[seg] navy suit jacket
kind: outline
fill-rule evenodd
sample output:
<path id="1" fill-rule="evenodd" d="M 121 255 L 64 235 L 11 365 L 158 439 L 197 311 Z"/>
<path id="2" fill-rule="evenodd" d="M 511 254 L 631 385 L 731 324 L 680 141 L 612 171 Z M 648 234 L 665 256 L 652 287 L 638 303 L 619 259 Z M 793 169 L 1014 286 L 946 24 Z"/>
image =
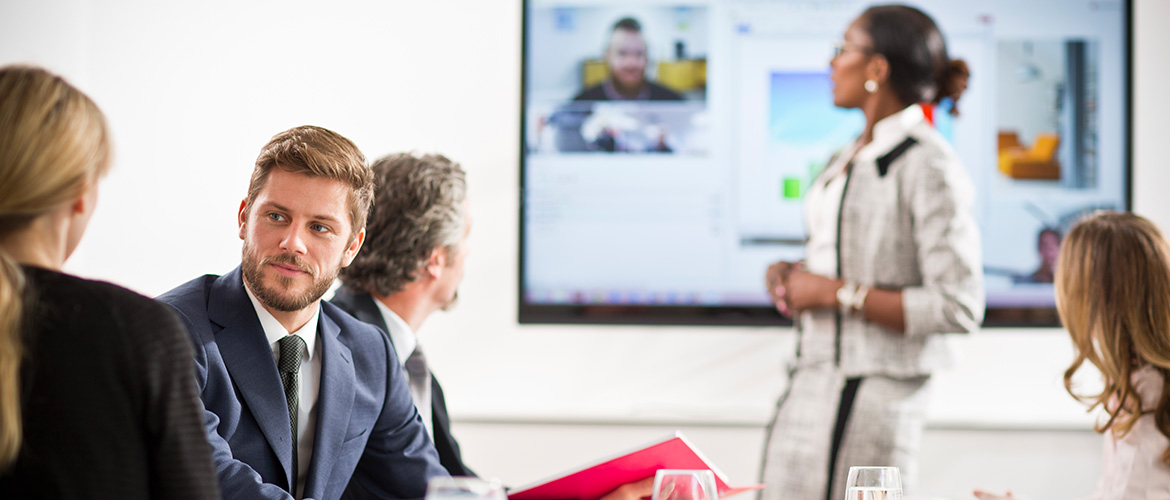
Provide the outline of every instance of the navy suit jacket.
<path id="1" fill-rule="evenodd" d="M 321 500 L 374 498 L 395 500 L 423 498 L 429 477 L 446 475 L 413 403 L 404 376 L 389 342 L 376 328 L 356 320 L 328 302 L 322 301 L 318 330 L 322 368 L 313 451 L 303 497 Z M 205 422 L 224 499 L 290 499 L 291 465 L 291 432 L 286 400 L 272 350 L 243 284 L 239 267 L 222 277 L 207 275 L 188 282 L 157 298 L 177 310 L 194 341 L 197 383 L 205 410 Z"/>
<path id="2" fill-rule="evenodd" d="M 451 432 L 449 418 L 442 389 L 432 371 L 431 376 L 432 402 L 432 415 L 434 443 L 439 455 L 441 464 L 452 476 L 475 476 L 476 474 L 463 463 L 459 446 Z M 337 290 L 331 302 L 361 321 L 377 326 L 388 335 L 388 327 L 372 296 L 367 293 L 351 293 L 344 286 Z M 399 358 L 394 357 L 395 362 Z"/>

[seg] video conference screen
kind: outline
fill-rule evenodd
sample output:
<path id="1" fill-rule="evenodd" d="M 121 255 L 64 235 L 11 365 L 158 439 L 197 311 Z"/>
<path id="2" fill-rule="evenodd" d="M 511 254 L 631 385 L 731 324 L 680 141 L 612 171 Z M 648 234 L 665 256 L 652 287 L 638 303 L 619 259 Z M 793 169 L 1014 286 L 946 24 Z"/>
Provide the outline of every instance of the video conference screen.
<path id="1" fill-rule="evenodd" d="M 872 3 L 847 0 L 574 1 L 526 0 L 524 6 L 521 239 L 519 320 L 526 323 L 782 324 L 763 286 L 765 270 L 772 261 L 802 259 L 806 234 L 802 201 L 811 183 L 834 153 L 855 139 L 865 124 L 861 111 L 833 107 L 828 63 L 848 24 Z M 908 1 L 933 17 L 944 34 L 951 57 L 967 61 L 972 77 L 959 102 L 960 116 L 949 115 L 949 101 L 930 111 L 935 127 L 952 143 L 976 188 L 974 214 L 982 234 L 987 310 L 985 325 L 1057 325 L 1052 270 L 1062 236 L 1081 215 L 1097 209 L 1128 210 L 1130 161 L 1130 63 L 1129 2 L 1104 0 L 994 0 L 978 2 Z"/>

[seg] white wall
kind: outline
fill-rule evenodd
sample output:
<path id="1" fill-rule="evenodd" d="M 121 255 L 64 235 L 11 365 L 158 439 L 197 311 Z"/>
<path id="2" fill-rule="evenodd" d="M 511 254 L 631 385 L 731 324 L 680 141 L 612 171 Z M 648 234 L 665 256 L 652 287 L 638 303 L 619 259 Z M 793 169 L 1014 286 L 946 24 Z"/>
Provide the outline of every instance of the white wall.
<path id="1" fill-rule="evenodd" d="M 1170 3 L 1163 0 L 1136 0 L 1135 5 L 1134 25 L 1135 31 L 1134 56 L 1134 175 L 1133 190 L 1135 211 L 1150 219 L 1165 231 L 1170 232 L 1170 199 L 1166 195 L 1166 189 L 1170 184 L 1170 172 L 1165 155 L 1160 146 L 1170 132 L 1170 125 L 1165 118 L 1170 109 L 1170 95 L 1165 90 L 1165 82 L 1170 81 L 1170 35 L 1165 28 L 1170 18 Z"/>
<path id="2" fill-rule="evenodd" d="M 783 385 L 782 366 L 791 349 L 791 334 L 783 329 L 517 326 L 516 319 L 520 7 L 517 1 L 454 0 L 355 2 L 207 2 L 172 4 L 142 0 L 54 0 L 35 2 L 0 0 L 0 63 L 30 60 L 61 73 L 92 95 L 109 116 L 118 144 L 117 168 L 103 185 L 101 205 L 85 240 L 68 267 L 79 274 L 107 279 L 153 296 L 201 273 L 223 273 L 239 262 L 234 217 L 258 148 L 274 133 L 299 124 L 319 124 L 351 137 L 372 157 L 399 150 L 440 151 L 462 162 L 469 172 L 475 225 L 461 307 L 430 320 L 422 332 L 473 467 L 515 486 L 580 462 L 645 441 L 677 426 L 703 437 L 695 440 L 738 484 L 754 482 L 763 426 Z M 964 344 L 965 359 L 955 370 L 939 375 L 924 456 L 932 493 L 958 497 L 971 486 L 1008 487 L 1042 498 L 1070 496 L 1092 484 L 1099 453 L 1088 416 L 1061 391 L 1060 375 L 1071 349 L 1060 330 L 999 331 L 976 334 Z M 1154 146 L 1170 132 L 1163 119 L 1170 110 L 1163 83 L 1170 80 L 1170 1 L 1137 0 L 1135 185 L 1135 209 L 1170 230 L 1169 172 Z M 565 449 L 531 444 L 564 440 Z"/>

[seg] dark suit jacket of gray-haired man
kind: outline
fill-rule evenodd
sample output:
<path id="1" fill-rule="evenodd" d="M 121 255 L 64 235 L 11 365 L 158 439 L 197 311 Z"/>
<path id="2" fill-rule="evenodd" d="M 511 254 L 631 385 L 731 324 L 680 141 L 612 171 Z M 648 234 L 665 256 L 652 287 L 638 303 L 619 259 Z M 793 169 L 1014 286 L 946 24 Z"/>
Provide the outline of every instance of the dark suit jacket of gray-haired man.
<path id="1" fill-rule="evenodd" d="M 431 382 L 432 397 L 431 401 L 433 433 L 433 441 L 439 456 L 441 465 L 453 476 L 477 476 L 463 461 L 458 443 L 451 431 L 449 418 L 442 387 L 432 373 Z M 341 286 L 331 299 L 332 303 L 361 321 L 377 326 L 384 332 L 389 332 L 388 327 L 372 296 L 367 293 L 354 293 Z"/>

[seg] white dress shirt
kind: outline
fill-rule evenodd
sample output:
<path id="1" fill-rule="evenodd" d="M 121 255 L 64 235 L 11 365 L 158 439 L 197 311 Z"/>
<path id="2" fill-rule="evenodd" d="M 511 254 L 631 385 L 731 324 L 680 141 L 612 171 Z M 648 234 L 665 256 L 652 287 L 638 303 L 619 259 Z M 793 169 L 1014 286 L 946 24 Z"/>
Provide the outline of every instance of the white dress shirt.
<path id="1" fill-rule="evenodd" d="M 291 334 L 301 337 L 306 345 L 306 358 L 302 359 L 299 372 L 298 432 L 298 467 L 297 482 L 294 497 L 302 498 L 313 451 L 315 425 L 322 367 L 317 343 L 320 308 L 318 303 L 310 320 L 301 328 Z M 273 351 L 274 358 L 279 365 L 280 340 L 290 334 L 276 318 L 265 309 L 249 287 L 245 286 L 246 290 Z"/>
<path id="2" fill-rule="evenodd" d="M 422 384 L 416 388 L 415 384 L 410 384 L 411 376 L 405 369 L 406 361 L 419 345 L 417 337 L 410 326 L 397 314 L 378 299 L 373 300 L 379 310 L 388 329 L 388 333 L 397 354 L 400 366 L 404 367 L 403 372 L 411 388 L 411 394 L 429 437 L 434 441 L 431 396 L 431 387 L 429 383 Z"/>
<path id="3" fill-rule="evenodd" d="M 804 204 L 806 223 L 809 235 L 806 245 L 806 265 L 809 272 L 828 277 L 837 278 L 837 231 L 839 211 L 844 190 L 846 177 L 846 168 L 857 149 L 856 141 L 840 153 L 826 169 L 823 175 L 828 181 L 814 183 L 808 191 Z"/>

